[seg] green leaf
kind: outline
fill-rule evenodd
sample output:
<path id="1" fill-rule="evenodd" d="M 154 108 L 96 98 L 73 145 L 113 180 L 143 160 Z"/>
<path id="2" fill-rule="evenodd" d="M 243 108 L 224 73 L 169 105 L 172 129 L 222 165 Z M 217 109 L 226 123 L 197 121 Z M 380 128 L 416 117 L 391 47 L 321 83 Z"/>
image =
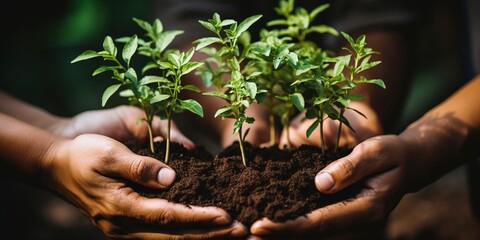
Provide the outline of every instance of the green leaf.
<path id="1" fill-rule="evenodd" d="M 143 29 L 148 32 L 151 32 L 152 30 L 152 26 L 147 22 L 143 20 L 137 18 L 133 18 L 133 22 L 134 21 Z"/>
<path id="2" fill-rule="evenodd" d="M 269 44 L 262 42 L 259 42 L 251 44 L 250 48 L 251 52 L 258 55 L 269 56 L 271 51 L 271 48 Z"/>
<path id="3" fill-rule="evenodd" d="M 156 93 L 155 96 L 150 99 L 150 103 L 152 104 L 160 102 L 170 98 L 171 96 L 167 94 L 162 94 Z"/>
<path id="4" fill-rule="evenodd" d="M 250 128 L 249 128 L 247 129 L 246 129 L 243 135 L 242 141 L 244 142 L 250 131 Z"/>
<path id="5" fill-rule="evenodd" d="M 205 37 L 207 38 L 202 38 L 194 41 L 194 42 L 192 43 L 197 44 L 196 49 L 197 52 L 199 50 L 214 43 L 221 43 L 222 41 L 223 40 L 217 37 Z"/>
<path id="6" fill-rule="evenodd" d="M 349 105 L 350 99 L 341 97 L 337 99 L 337 102 L 341 103 L 344 107 L 348 107 Z"/>
<path id="7" fill-rule="evenodd" d="M 315 120 L 309 127 L 306 132 L 306 136 L 308 139 L 315 130 L 318 126 L 319 125 L 319 121 L 317 120 Z"/>
<path id="8" fill-rule="evenodd" d="M 327 3 L 325 4 L 323 4 L 317 7 L 313 10 L 311 12 L 309 15 L 311 21 L 315 19 L 317 15 L 325 10 L 331 6 Z"/>
<path id="9" fill-rule="evenodd" d="M 255 98 L 257 91 L 257 85 L 253 82 L 246 82 L 246 86 L 245 84 L 247 90 L 250 97 L 250 98 L 255 99 Z"/>
<path id="10" fill-rule="evenodd" d="M 170 81 L 166 78 L 158 76 L 152 75 L 147 75 L 142 78 L 139 83 L 140 85 L 144 85 L 152 83 L 170 83 Z"/>
<path id="11" fill-rule="evenodd" d="M 92 50 L 88 50 L 84 52 L 71 61 L 71 63 L 74 63 L 85 60 L 97 57 L 100 57 L 101 55 L 95 51 Z"/>
<path id="12" fill-rule="evenodd" d="M 108 87 L 104 92 L 102 96 L 102 107 L 104 107 L 109 98 L 120 88 L 122 84 L 116 84 Z"/>
<path id="13" fill-rule="evenodd" d="M 131 80 L 134 85 L 134 86 L 138 86 L 138 80 L 137 75 L 134 69 L 133 68 L 129 68 L 125 73 L 125 77 L 130 80 Z"/>
<path id="14" fill-rule="evenodd" d="M 236 21 L 232 19 L 225 19 L 224 21 L 223 19 L 219 25 L 221 27 L 231 25 L 235 23 L 236 23 Z"/>
<path id="15" fill-rule="evenodd" d="M 196 114 L 201 117 L 204 115 L 202 106 L 196 101 L 192 99 L 189 99 L 185 100 L 179 100 L 181 106 L 187 110 L 188 110 L 193 113 Z"/>
<path id="16" fill-rule="evenodd" d="M 183 56 L 182 61 L 184 64 L 189 62 L 193 56 L 195 52 L 195 48 L 194 47 L 190 48 L 187 52 L 185 52 Z"/>
<path id="17" fill-rule="evenodd" d="M 360 83 L 368 83 L 377 85 L 385 89 L 386 89 L 385 82 L 384 84 L 383 80 L 379 79 L 366 79 L 364 78 L 358 81 L 355 82 Z"/>
<path id="18" fill-rule="evenodd" d="M 355 41 L 351 36 L 346 33 L 342 31 L 341 33 L 346 40 L 351 44 L 349 45 L 353 45 L 351 46 L 355 45 Z"/>
<path id="19" fill-rule="evenodd" d="M 214 116 L 215 118 L 219 116 L 221 116 L 228 117 L 229 113 L 230 115 L 231 107 L 229 106 L 224 106 L 217 110 Z"/>
<path id="20" fill-rule="evenodd" d="M 367 119 L 366 115 L 363 114 L 363 113 L 356 109 L 348 107 L 347 109 L 353 110 L 354 111 L 358 114 L 362 116 L 366 119 Z"/>
<path id="21" fill-rule="evenodd" d="M 308 63 L 301 63 L 303 64 L 298 63 L 295 68 L 295 72 L 296 76 L 298 76 L 313 69 L 315 69 L 319 67 Z"/>
<path id="22" fill-rule="evenodd" d="M 170 31 L 166 31 L 160 34 L 159 38 L 156 40 L 155 45 L 156 43 L 156 48 L 162 53 L 173 40 L 176 36 L 184 33 L 184 31 L 178 30 L 168 30 Z"/>
<path id="23" fill-rule="evenodd" d="M 214 33 L 216 33 L 216 28 L 212 23 L 205 21 L 199 20 L 198 22 L 203 26 L 210 31 Z"/>
<path id="24" fill-rule="evenodd" d="M 181 64 L 180 62 L 180 58 L 178 54 L 173 52 L 169 54 L 168 54 L 167 58 L 170 64 L 171 63 L 174 67 L 170 69 L 177 69 L 179 68 Z"/>
<path id="25" fill-rule="evenodd" d="M 244 32 L 254 23 L 259 20 L 262 16 L 263 15 L 256 15 L 249 17 L 243 21 L 238 25 L 237 30 L 235 37 L 237 38 Z"/>
<path id="26" fill-rule="evenodd" d="M 127 89 L 122 91 L 118 94 L 122 97 L 131 97 L 135 96 L 132 90 L 131 89 Z"/>
<path id="27" fill-rule="evenodd" d="M 103 45 L 104 50 L 108 52 L 110 55 L 115 56 L 116 56 L 116 48 L 114 44 L 113 40 L 110 36 L 106 36 L 104 40 Z"/>
<path id="28" fill-rule="evenodd" d="M 189 73 L 199 67 L 203 65 L 205 63 L 199 62 L 190 62 L 186 64 L 187 65 L 182 66 L 182 74 L 180 75 L 184 75 Z"/>
<path id="29" fill-rule="evenodd" d="M 290 101 L 292 101 L 295 106 L 296 106 L 299 111 L 303 111 L 304 109 L 305 104 L 304 99 L 302 94 L 298 93 L 294 93 L 289 95 Z"/>
<path id="30" fill-rule="evenodd" d="M 206 96 L 212 96 L 219 97 L 226 100 L 229 100 L 229 98 L 225 93 L 217 91 L 211 91 L 207 92 L 201 93 Z"/>
<path id="31" fill-rule="evenodd" d="M 188 90 L 196 92 L 199 92 L 200 94 L 201 90 L 202 89 L 200 89 L 194 85 L 185 85 L 181 87 L 183 91 L 184 90 Z"/>
<path id="32" fill-rule="evenodd" d="M 307 33 L 316 32 L 321 34 L 326 33 L 333 34 L 331 35 L 338 36 L 338 31 L 332 27 L 325 25 L 317 25 L 310 27 L 307 31 Z"/>
<path id="33" fill-rule="evenodd" d="M 107 71 L 111 71 L 119 69 L 123 69 L 122 68 L 121 66 L 101 66 L 95 70 L 92 74 L 92 76 L 95 76 L 102 73 Z"/>
<path id="34" fill-rule="evenodd" d="M 267 26 L 271 27 L 269 26 L 282 25 L 289 25 L 288 21 L 284 19 L 277 19 L 275 20 L 269 21 L 267 24 Z"/>
<path id="35" fill-rule="evenodd" d="M 160 35 L 163 31 L 163 26 L 162 22 L 158 19 L 155 19 L 152 27 L 152 32 L 155 33 L 156 36 Z"/>
<path id="36" fill-rule="evenodd" d="M 169 62 L 165 62 L 161 61 L 163 62 L 158 62 L 160 68 L 163 69 L 168 69 L 173 70 L 175 69 L 174 65 Z"/>
<path id="37" fill-rule="evenodd" d="M 144 73 L 148 71 L 149 70 L 153 69 L 157 69 L 159 67 L 158 64 L 157 64 L 153 62 L 150 62 L 146 64 L 142 69 L 142 73 Z"/>
<path id="38" fill-rule="evenodd" d="M 125 45 L 122 52 L 122 56 L 123 60 L 127 63 L 127 66 L 130 66 L 130 62 L 131 58 L 135 52 L 137 48 L 138 44 L 138 39 L 137 35 L 133 35 L 130 39 Z"/>

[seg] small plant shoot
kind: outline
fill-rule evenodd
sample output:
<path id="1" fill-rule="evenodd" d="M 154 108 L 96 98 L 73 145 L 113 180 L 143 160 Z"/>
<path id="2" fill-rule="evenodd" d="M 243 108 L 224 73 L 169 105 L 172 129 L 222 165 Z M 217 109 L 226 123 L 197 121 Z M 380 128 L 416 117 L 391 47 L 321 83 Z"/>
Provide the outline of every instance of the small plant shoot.
<path id="1" fill-rule="evenodd" d="M 121 55 L 123 63 L 117 58 L 117 48 L 109 35 L 105 38 L 102 51 L 87 50 L 74 59 L 72 63 L 98 57 L 111 64 L 101 66 L 94 71 L 93 76 L 106 72 L 111 72 L 112 78 L 118 82 L 106 89 L 102 97 L 102 107 L 106 104 L 109 98 L 121 88 L 120 96 L 128 98 L 131 105 L 139 106 L 145 113 L 145 118 L 139 120 L 139 124 L 144 121 L 148 127 L 150 150 L 154 152 L 152 123 L 155 115 L 167 120 L 167 129 L 165 159 L 165 163 L 168 163 L 170 154 L 170 142 L 171 122 L 173 114 L 187 110 L 203 117 L 203 109 L 199 103 L 192 99 L 180 99 L 179 95 L 182 90 L 201 91 L 194 85 L 182 85 L 182 76 L 191 72 L 204 63 L 190 61 L 196 49 L 192 48 L 186 52 L 168 48 L 176 36 L 184 32 L 177 30 L 164 30 L 161 22 L 158 18 L 151 24 L 138 18 L 133 19 L 145 32 L 145 40 L 136 35 L 117 39 L 117 41 L 125 44 Z M 148 63 L 139 71 L 132 66 L 131 61 L 135 53 L 149 58 Z"/>
<path id="2" fill-rule="evenodd" d="M 234 134 L 238 134 L 238 140 L 240 148 L 243 165 L 247 166 L 244 150 L 244 144 L 246 136 L 248 135 L 249 129 L 243 130 L 244 123 L 252 124 L 255 119 L 246 115 L 246 109 L 256 100 L 257 94 L 262 91 L 258 89 L 256 83 L 253 81 L 257 73 L 252 73 L 248 75 L 244 75 L 242 64 L 250 48 L 249 34 L 247 31 L 250 26 L 261 18 L 261 15 L 255 15 L 248 18 L 239 23 L 235 20 L 229 19 L 222 20 L 219 14 L 215 13 L 212 18 L 207 21 L 200 20 L 199 23 L 215 35 L 214 36 L 199 39 L 195 41 L 197 45 L 196 49 L 206 53 L 210 56 L 206 59 L 206 64 L 199 71 L 207 87 L 213 85 L 217 87 L 217 91 L 205 92 L 204 95 L 218 97 L 226 101 L 227 105 L 222 107 L 215 112 L 215 117 L 221 117 L 222 119 L 231 118 L 235 120 L 233 131 Z M 217 44 L 220 48 L 205 48 L 212 44 Z M 228 75 L 228 79 L 223 78 L 224 75 Z"/>

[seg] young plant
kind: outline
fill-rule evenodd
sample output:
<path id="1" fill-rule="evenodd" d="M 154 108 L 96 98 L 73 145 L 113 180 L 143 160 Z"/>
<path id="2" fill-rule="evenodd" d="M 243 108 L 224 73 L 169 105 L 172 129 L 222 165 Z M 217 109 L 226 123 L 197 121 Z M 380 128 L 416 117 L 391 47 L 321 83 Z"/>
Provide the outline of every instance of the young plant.
<path id="1" fill-rule="evenodd" d="M 278 31 L 274 30 L 268 31 L 263 29 L 260 34 L 261 40 L 251 44 L 249 58 L 250 60 L 245 69 L 247 73 L 257 75 L 255 79 L 258 88 L 266 90 L 269 94 L 263 94 L 266 95 L 260 102 L 268 109 L 269 115 L 269 120 L 270 146 L 276 145 L 276 141 L 275 116 L 280 117 L 282 125 L 288 127 L 290 117 L 293 113 L 293 105 L 300 109 L 303 109 L 303 98 L 292 90 L 290 85 L 293 78 L 291 69 L 298 63 L 298 55 L 289 49 L 295 45 L 289 41 L 292 39 L 288 37 L 279 37 Z"/>
<path id="2" fill-rule="evenodd" d="M 243 123 L 253 123 L 255 119 L 246 115 L 246 110 L 255 100 L 259 91 L 256 84 L 252 81 L 256 75 L 255 73 L 245 76 L 241 65 L 248 53 L 250 43 L 247 30 L 254 23 L 261 18 L 261 15 L 255 15 L 248 18 L 239 23 L 231 19 L 222 20 L 219 14 L 215 13 L 212 18 L 207 21 L 199 21 L 201 25 L 214 34 L 214 37 L 208 37 L 199 39 L 195 41 L 197 50 L 202 50 L 210 56 L 206 61 L 205 67 L 199 71 L 203 78 L 204 82 L 207 86 L 214 85 L 217 87 L 217 91 L 207 92 L 203 94 L 218 97 L 226 101 L 227 105 L 222 107 L 215 112 L 215 117 L 220 117 L 223 119 L 230 118 L 235 119 L 233 134 L 238 134 L 238 140 L 240 148 L 243 165 L 246 166 L 246 160 L 244 150 L 244 144 L 246 136 L 248 135 L 249 129 L 243 131 Z M 212 44 L 217 44 L 220 46 L 218 50 L 215 48 L 203 48 Z M 228 80 L 222 77 L 227 74 Z M 242 46 L 242 51 L 239 50 Z"/>
<path id="3" fill-rule="evenodd" d="M 329 7 L 328 3 L 317 7 L 310 12 L 301 7 L 295 8 L 293 0 L 284 0 L 279 2 L 279 6 L 274 10 L 282 17 L 268 22 L 267 26 L 274 29 L 268 31 L 263 29 L 260 41 L 252 44 L 251 51 L 253 60 L 249 63 L 250 67 L 262 73 L 257 79 L 259 88 L 267 89 L 270 94 L 264 103 L 267 108 L 270 112 L 270 119 L 273 119 L 273 115 L 280 117 L 282 125 L 287 131 L 287 147 L 290 148 L 291 144 L 289 133 L 289 125 L 291 117 L 295 112 L 294 105 L 301 113 L 304 109 L 305 101 L 302 94 L 304 90 L 302 85 L 291 84 L 300 79 L 309 78 L 313 73 L 313 71 L 321 65 L 322 60 L 325 56 L 324 51 L 315 43 L 307 39 L 308 35 L 314 33 L 338 35 L 338 32 L 332 27 L 325 25 L 313 25 L 314 21 L 319 14 Z M 273 120 L 270 120 L 270 126 L 271 130 L 270 143 L 274 145 L 274 125 Z"/>
<path id="4" fill-rule="evenodd" d="M 365 117 L 365 115 L 355 109 L 349 107 L 350 100 L 363 100 L 362 96 L 351 92 L 359 84 L 367 83 L 371 84 L 375 84 L 385 89 L 384 81 L 377 79 L 368 79 L 358 74 L 379 64 L 380 61 L 370 62 L 371 55 L 378 53 L 366 47 L 366 39 L 365 35 L 360 36 L 355 42 L 348 34 L 342 32 L 343 37 L 349 42 L 352 49 L 345 48 L 350 54 L 334 57 L 324 57 L 321 67 L 317 68 L 315 75 L 310 78 L 295 82 L 295 84 L 303 84 L 307 90 L 307 94 L 311 96 L 306 113 L 306 118 L 316 119 L 308 129 L 306 133 L 308 138 L 317 127 L 320 126 L 320 139 L 322 146 L 322 153 L 324 156 L 325 146 L 325 141 L 323 131 L 323 124 L 326 118 L 339 121 L 339 127 L 334 151 L 336 152 L 338 148 L 342 126 L 346 126 L 355 132 L 348 120 L 344 115 L 346 109 L 350 109 Z M 344 76 L 344 68 L 348 69 L 349 77 Z M 332 70 L 328 63 L 335 63 Z M 353 55 L 353 62 L 351 65 L 352 59 Z"/>
<path id="5" fill-rule="evenodd" d="M 200 91 L 195 86 L 191 85 L 182 86 L 181 77 L 199 67 L 202 63 L 190 61 L 194 53 L 194 48 L 182 54 L 177 50 L 167 48 L 178 34 L 184 31 L 174 30 L 164 31 L 161 21 L 157 19 L 151 24 L 145 21 L 134 18 L 135 22 L 146 31 L 147 40 L 140 39 L 136 34 L 129 38 L 118 38 L 117 42 L 125 42 L 122 54 L 125 66 L 117 58 L 117 49 L 111 37 L 107 36 L 104 41 L 103 51 L 96 51 L 88 50 L 74 59 L 72 63 L 98 57 L 102 57 L 106 61 L 114 65 L 103 65 L 93 72 L 93 76 L 110 71 L 113 79 L 119 81 L 105 90 L 102 99 L 102 106 L 104 106 L 109 98 L 122 87 L 126 88 L 119 96 L 126 97 L 130 100 L 130 104 L 139 106 L 145 113 L 145 117 L 138 122 L 147 122 L 150 148 L 152 153 L 154 152 L 152 123 L 154 116 L 159 115 L 161 119 L 167 119 L 167 129 L 165 162 L 168 163 L 170 152 L 170 141 L 171 121 L 173 113 L 188 110 L 203 117 L 203 109 L 196 101 L 191 99 L 183 100 L 179 99 L 179 95 L 182 90 Z M 137 72 L 131 65 L 131 58 L 136 53 L 148 57 L 150 61 L 143 67 L 141 73 L 145 75 L 139 79 Z M 148 71 L 158 71 L 150 75 L 144 74 Z"/>

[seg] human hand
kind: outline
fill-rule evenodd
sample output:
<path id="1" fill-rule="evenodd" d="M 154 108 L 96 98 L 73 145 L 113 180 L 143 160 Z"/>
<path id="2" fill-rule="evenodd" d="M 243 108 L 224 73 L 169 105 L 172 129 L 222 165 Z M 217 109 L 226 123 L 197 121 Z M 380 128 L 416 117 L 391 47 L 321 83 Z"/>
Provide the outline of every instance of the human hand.
<path id="1" fill-rule="evenodd" d="M 351 102 L 350 107 L 363 113 L 367 118 L 364 117 L 352 110 L 348 109 L 346 110 L 344 115 L 349 121 L 351 126 L 356 132 L 351 131 L 348 127 L 343 126 L 339 143 L 339 146 L 344 146 L 353 147 L 364 140 L 374 136 L 382 134 L 383 130 L 382 126 L 374 110 L 366 104 L 361 102 Z M 289 131 L 291 146 L 299 146 L 303 144 L 307 144 L 321 146 L 320 135 L 318 130 L 314 131 L 308 139 L 306 136 L 306 132 L 314 120 L 312 119 L 307 119 L 303 121 L 304 116 L 303 114 L 296 117 L 291 121 Z M 330 119 L 324 120 L 324 136 L 326 147 L 335 146 L 338 132 L 339 122 Z M 279 146 L 281 147 L 290 145 L 288 142 L 287 131 L 284 129 L 280 138 Z"/>
<path id="2" fill-rule="evenodd" d="M 54 132 L 61 136 L 69 138 L 73 138 L 81 134 L 91 133 L 104 135 L 115 139 L 122 142 L 130 140 L 144 141 L 148 137 L 147 124 L 145 123 L 137 125 L 137 121 L 145 117 L 145 113 L 137 107 L 129 106 L 121 106 L 110 109 L 87 111 L 79 114 L 69 119 L 65 119 L 57 123 Z M 171 140 L 183 144 L 187 149 L 192 149 L 195 145 L 181 133 L 172 121 L 171 136 Z M 154 136 L 167 136 L 167 121 L 155 116 L 152 125 Z"/>
<path id="3" fill-rule="evenodd" d="M 61 140 L 54 142 L 44 155 L 41 166 L 41 174 L 45 184 L 58 193 L 65 199 L 80 209 L 87 218 L 110 238 L 159 239 L 173 238 L 178 239 L 198 239 L 226 237 L 237 237 L 247 234 L 244 226 L 238 223 L 232 223 L 228 214 L 223 210 L 212 207 L 189 207 L 179 204 L 172 203 L 162 199 L 152 199 L 143 197 L 129 187 L 128 182 L 136 183 L 150 188 L 161 189 L 168 187 L 174 180 L 175 172 L 166 165 L 155 159 L 134 154 L 122 144 L 105 136 L 89 134 L 79 136 L 72 140 Z"/>
<path id="4" fill-rule="evenodd" d="M 308 238 L 329 237 L 343 239 L 371 238 L 373 234 L 379 234 L 389 214 L 398 203 L 406 191 L 408 170 L 411 157 L 407 155 L 409 146 L 400 136 L 378 136 L 367 140 L 356 146 L 351 154 L 332 163 L 317 174 L 315 181 L 318 190 L 327 194 L 333 194 L 347 187 L 356 182 L 362 181 L 362 187 L 360 192 L 354 199 L 330 205 L 316 210 L 303 217 L 284 223 L 275 223 L 267 219 L 263 219 L 256 222 L 251 226 L 252 239 L 267 239 L 280 236 L 284 239 L 291 238 Z M 373 238 L 382 237 L 377 235 Z"/>

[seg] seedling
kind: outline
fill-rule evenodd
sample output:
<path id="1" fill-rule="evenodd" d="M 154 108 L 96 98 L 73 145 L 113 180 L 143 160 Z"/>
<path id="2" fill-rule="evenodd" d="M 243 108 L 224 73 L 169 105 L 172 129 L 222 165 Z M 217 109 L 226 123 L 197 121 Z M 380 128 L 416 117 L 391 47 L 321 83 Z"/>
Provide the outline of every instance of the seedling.
<path id="1" fill-rule="evenodd" d="M 167 49 L 176 36 L 183 33 L 183 31 L 175 30 L 164 31 L 161 21 L 157 19 L 151 24 L 145 21 L 134 18 L 135 22 L 146 31 L 147 40 L 140 39 L 136 34 L 129 38 L 118 38 L 117 42 L 125 42 L 122 53 L 123 65 L 117 58 L 117 48 L 109 35 L 105 38 L 102 51 L 87 50 L 74 59 L 72 63 L 98 57 L 102 57 L 106 61 L 114 65 L 103 65 L 93 72 L 93 76 L 106 72 L 112 72 L 112 78 L 118 82 L 105 90 L 102 97 L 102 106 L 104 106 L 110 97 L 122 87 L 127 89 L 119 93 L 122 97 L 126 97 L 130 100 L 130 104 L 139 106 L 145 113 L 145 118 L 139 120 L 139 123 L 146 122 L 148 127 L 150 150 L 154 154 L 152 122 L 155 115 L 159 115 L 161 119 L 167 119 L 167 133 L 166 142 L 165 163 L 168 163 L 170 152 L 170 143 L 171 121 L 173 113 L 181 112 L 187 110 L 203 117 L 203 110 L 200 104 L 192 99 L 183 100 L 178 97 L 182 90 L 200 91 L 197 87 L 190 85 L 182 86 L 181 77 L 199 67 L 202 63 L 190 61 L 195 51 L 194 47 L 185 53 L 174 49 Z M 143 67 L 141 72 L 144 76 L 139 78 L 136 70 L 132 67 L 131 60 L 135 53 L 148 57 L 150 61 Z M 146 75 L 145 72 L 157 70 L 156 74 Z"/>
<path id="2" fill-rule="evenodd" d="M 259 91 L 256 84 L 252 81 L 255 77 L 256 73 L 245 76 L 241 65 L 249 51 L 250 47 L 250 43 L 247 30 L 254 23 L 261 18 L 261 15 L 256 15 L 249 17 L 238 24 L 237 21 L 230 19 L 222 20 L 219 14 L 215 13 L 212 18 L 207 21 L 199 21 L 199 23 L 215 35 L 211 37 L 202 38 L 195 41 L 197 45 L 196 50 L 202 50 L 210 56 L 206 61 L 205 67 L 199 71 L 203 78 L 204 82 L 207 86 L 215 85 L 218 91 L 205 92 L 204 95 L 219 97 L 227 102 L 227 105 L 222 107 L 215 112 L 215 117 L 220 117 L 223 119 L 230 118 L 235 119 L 233 134 L 238 134 L 238 140 L 240 148 L 243 165 L 246 166 L 246 160 L 244 150 L 244 144 L 246 136 L 248 135 L 249 129 L 243 130 L 243 123 L 252 124 L 255 119 L 246 115 L 246 110 L 255 100 Z M 217 44 L 220 46 L 218 50 L 215 48 L 204 48 L 212 44 Z M 226 74 L 228 75 L 228 79 L 222 78 Z"/>
<path id="3" fill-rule="evenodd" d="M 287 131 L 287 147 L 290 148 L 291 144 L 289 133 L 289 124 L 291 117 L 295 112 L 294 106 L 301 112 L 304 110 L 305 102 L 303 95 L 303 86 L 299 85 L 293 84 L 296 80 L 304 78 L 304 75 L 312 74 L 312 71 L 320 66 L 321 60 L 325 55 L 325 51 L 319 48 L 317 44 L 308 40 L 308 35 L 314 33 L 338 35 L 338 32 L 332 27 L 325 25 L 314 25 L 313 23 L 318 15 L 329 7 L 328 3 L 317 7 L 310 12 L 301 7 L 294 8 L 294 0 L 285 0 L 279 2 L 279 6 L 275 8 L 276 13 L 282 17 L 268 22 L 266 26 L 274 29 L 261 31 L 261 41 L 252 44 L 251 50 L 253 59 L 249 64 L 250 67 L 261 73 L 257 80 L 257 85 L 261 88 L 267 89 L 270 94 L 264 103 L 270 113 L 270 145 L 275 144 L 273 115 L 280 117 L 282 125 Z"/>

